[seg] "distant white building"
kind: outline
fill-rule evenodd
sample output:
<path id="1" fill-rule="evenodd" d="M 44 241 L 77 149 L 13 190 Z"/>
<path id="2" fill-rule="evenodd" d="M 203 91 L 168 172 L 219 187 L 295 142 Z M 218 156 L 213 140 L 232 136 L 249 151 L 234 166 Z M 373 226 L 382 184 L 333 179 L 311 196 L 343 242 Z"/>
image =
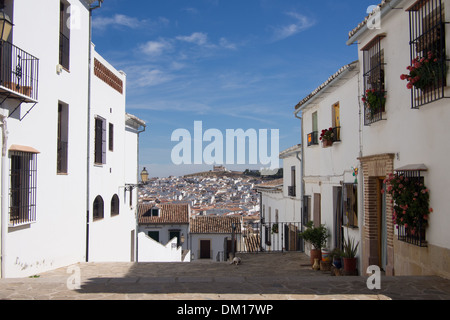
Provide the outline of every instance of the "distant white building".
<path id="1" fill-rule="evenodd" d="M 261 244 L 263 249 L 267 251 L 292 251 L 303 250 L 300 242 L 299 233 L 302 229 L 301 202 L 301 188 L 302 188 L 300 176 L 301 172 L 301 145 L 297 145 L 281 152 L 280 157 L 283 161 L 283 178 L 271 181 L 255 186 L 255 188 L 260 194 L 260 207 L 262 228 L 261 235 Z"/>

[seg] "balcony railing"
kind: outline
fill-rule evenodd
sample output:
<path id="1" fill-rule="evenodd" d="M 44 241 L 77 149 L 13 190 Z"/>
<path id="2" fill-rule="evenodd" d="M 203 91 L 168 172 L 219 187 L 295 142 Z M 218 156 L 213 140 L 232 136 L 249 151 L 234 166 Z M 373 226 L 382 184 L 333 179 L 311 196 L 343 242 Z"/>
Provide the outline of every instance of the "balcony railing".
<path id="1" fill-rule="evenodd" d="M 341 140 L 341 127 L 334 127 L 333 130 L 333 143 L 336 142 L 340 142 Z"/>
<path id="2" fill-rule="evenodd" d="M 8 94 L 8 97 L 18 98 L 24 101 L 28 101 L 28 100 L 36 102 L 38 99 L 38 81 L 39 59 L 10 43 L 0 41 L 0 92 Z"/>
<path id="3" fill-rule="evenodd" d="M 319 135 L 318 131 L 311 132 L 313 133 L 308 134 L 307 139 L 308 139 L 307 144 L 308 146 L 317 145 L 319 144 L 319 138 L 318 140 Z"/>
<path id="4" fill-rule="evenodd" d="M 296 195 L 296 186 L 289 186 L 288 189 L 288 196 L 293 197 L 297 196 Z"/>

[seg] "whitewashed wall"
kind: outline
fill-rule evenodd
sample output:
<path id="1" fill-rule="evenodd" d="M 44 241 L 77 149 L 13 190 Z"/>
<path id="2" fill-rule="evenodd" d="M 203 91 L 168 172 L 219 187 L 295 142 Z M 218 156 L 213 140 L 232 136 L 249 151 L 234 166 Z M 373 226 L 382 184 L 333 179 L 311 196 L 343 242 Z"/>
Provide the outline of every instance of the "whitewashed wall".
<path id="1" fill-rule="evenodd" d="M 13 44 L 39 58 L 39 102 L 34 108 L 22 121 L 17 120 L 18 112 L 7 120 L 9 134 L 7 149 L 13 144 L 30 146 L 40 151 L 38 161 L 36 223 L 9 229 L 5 239 L 5 267 L 6 277 L 24 277 L 84 260 L 85 249 L 86 211 L 86 178 L 87 106 L 88 50 L 89 18 L 88 11 L 79 0 L 68 0 L 78 10 L 79 28 L 70 31 L 71 47 L 77 49 L 70 55 L 70 72 L 63 71 L 58 75 L 56 68 L 59 62 L 59 18 L 60 2 L 56 0 L 48 0 L 44 6 L 40 1 L 29 0 L 10 1 L 5 2 L 8 8 L 14 3 L 14 12 L 11 16 L 14 24 L 13 33 Z M 69 105 L 69 173 L 65 175 L 57 175 L 57 132 L 58 100 Z M 23 104 L 19 111 L 22 116 L 27 112 L 31 105 Z M 9 189 L 9 175 L 3 175 L 2 177 Z M 15 104 L 6 100 L 5 106 Z M 7 114 L 3 107 L 0 111 Z"/>
<path id="2" fill-rule="evenodd" d="M 183 250 L 181 247 L 177 247 L 177 240 L 173 239 L 164 245 L 148 237 L 144 232 L 140 232 L 138 236 L 139 247 L 138 251 L 139 257 L 139 262 L 190 262 L 190 252 L 188 252 L 183 261 Z"/>

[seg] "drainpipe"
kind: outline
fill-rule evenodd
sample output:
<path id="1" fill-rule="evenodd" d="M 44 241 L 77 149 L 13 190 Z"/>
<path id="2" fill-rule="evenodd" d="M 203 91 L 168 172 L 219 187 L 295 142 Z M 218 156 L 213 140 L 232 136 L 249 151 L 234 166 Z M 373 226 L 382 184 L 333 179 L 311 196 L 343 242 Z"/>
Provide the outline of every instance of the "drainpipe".
<path id="1" fill-rule="evenodd" d="M 136 203 L 135 216 L 136 225 L 135 228 L 135 262 L 139 262 L 138 249 L 139 248 L 138 243 L 139 222 L 138 220 L 139 218 L 138 213 L 139 215 L 138 208 L 138 197 L 136 197 L 137 205 Z M 139 158 L 140 138 L 140 134 L 146 131 L 146 126 L 142 126 L 143 129 L 141 130 L 138 129 L 137 136 L 138 134 L 137 145 L 137 181 L 139 181 Z"/>
<path id="2" fill-rule="evenodd" d="M 1 170 L 1 234 L 1 278 L 5 278 L 6 250 L 6 237 L 8 229 L 8 202 L 7 181 L 8 173 L 7 150 L 7 145 L 8 135 L 6 117 L 0 114 L 0 124 L 2 128 L 2 147 Z"/>
<path id="3" fill-rule="evenodd" d="M 294 114 L 297 119 L 301 120 L 301 153 L 302 157 L 300 160 L 297 153 L 297 157 L 301 163 L 301 175 L 300 173 L 301 179 L 301 192 L 300 197 L 301 195 L 301 202 L 300 200 L 301 206 L 301 210 L 300 208 L 301 215 L 300 219 L 301 223 L 301 230 L 303 233 L 303 215 L 304 203 L 305 186 L 303 176 L 304 178 L 304 167 L 305 163 L 304 158 L 304 143 L 303 138 L 304 140 L 303 129 L 303 118 L 302 116 L 298 116 L 298 113 L 301 111 L 299 110 L 294 113 Z"/>
<path id="4" fill-rule="evenodd" d="M 86 211 L 86 256 L 85 258 L 86 262 L 89 262 L 89 234 L 90 212 L 90 151 L 90 134 L 91 126 L 90 122 L 91 118 L 91 82 L 92 60 L 92 14 L 93 10 L 100 8 L 104 0 L 98 0 L 97 5 L 89 7 L 89 41 L 88 74 L 88 97 L 87 132 L 87 172 Z"/>

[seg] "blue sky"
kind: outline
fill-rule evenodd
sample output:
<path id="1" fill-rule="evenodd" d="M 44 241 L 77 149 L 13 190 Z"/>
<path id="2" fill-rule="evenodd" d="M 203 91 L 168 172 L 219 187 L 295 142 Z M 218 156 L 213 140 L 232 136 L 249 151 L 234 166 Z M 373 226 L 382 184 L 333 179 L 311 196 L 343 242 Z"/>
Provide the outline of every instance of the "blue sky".
<path id="1" fill-rule="evenodd" d="M 172 132 L 180 128 L 185 129 L 194 134 L 194 121 L 203 121 L 203 130 L 217 129 L 224 133 L 228 129 L 278 129 L 280 134 L 279 151 L 300 143 L 300 121 L 294 117 L 294 106 L 341 67 L 357 59 L 357 46 L 347 46 L 348 32 L 357 26 L 365 18 L 367 8 L 380 1 L 350 0 L 337 1 L 271 0 L 167 0 L 161 1 L 127 0 L 106 0 L 101 9 L 94 11 L 93 24 L 93 41 L 98 52 L 117 68 L 127 73 L 127 111 L 146 121 L 148 126 L 140 139 L 140 167 L 147 167 L 152 177 L 178 175 L 212 169 L 205 165 L 187 165 L 175 166 L 171 159 L 172 149 L 179 143 L 171 141 Z M 233 169 L 257 168 L 261 165 L 226 166 Z"/>

